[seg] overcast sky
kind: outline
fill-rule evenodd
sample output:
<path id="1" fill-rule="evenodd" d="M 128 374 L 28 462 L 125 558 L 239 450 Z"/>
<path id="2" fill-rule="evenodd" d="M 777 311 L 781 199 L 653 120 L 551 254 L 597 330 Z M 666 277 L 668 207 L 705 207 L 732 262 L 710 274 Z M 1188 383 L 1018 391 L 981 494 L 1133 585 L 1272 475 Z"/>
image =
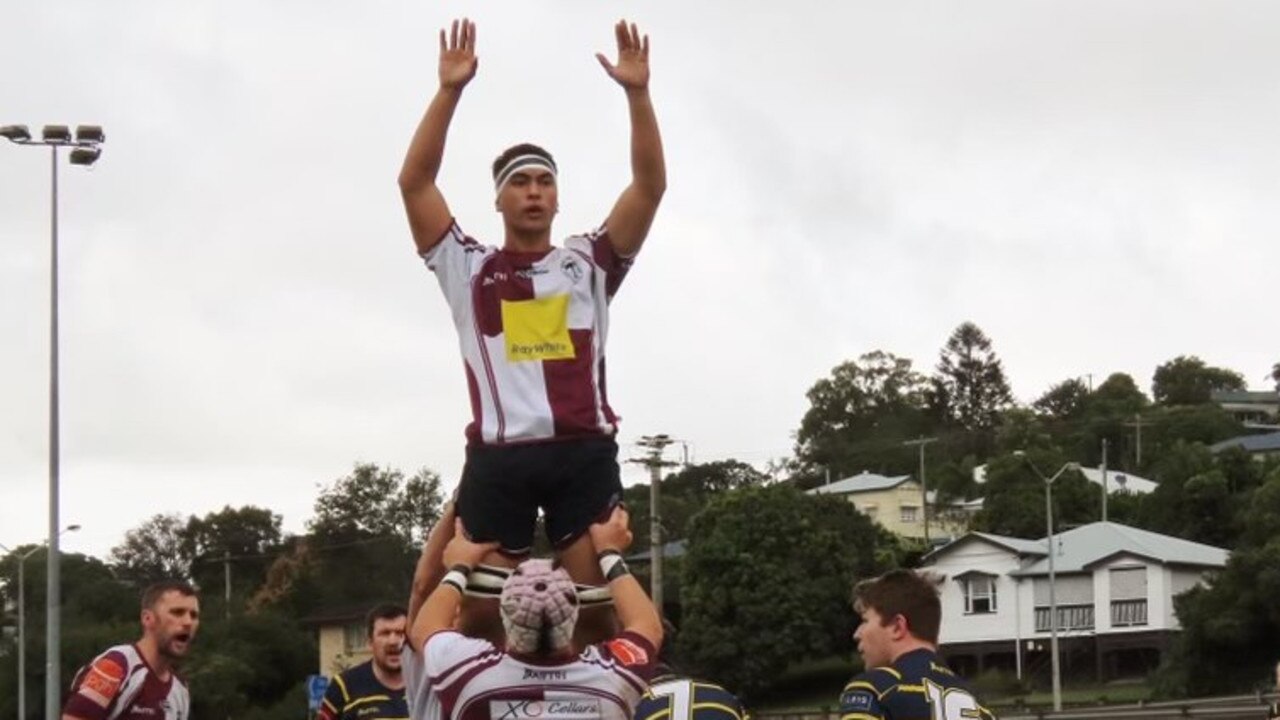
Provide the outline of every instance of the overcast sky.
<path id="1" fill-rule="evenodd" d="M 553 151 L 562 170 L 558 237 L 598 225 L 629 178 L 626 100 L 592 56 L 613 49 L 612 22 L 626 15 L 652 36 L 652 93 L 665 141 L 670 186 L 647 246 L 614 303 L 608 372 L 626 458 L 640 435 L 664 432 L 687 441 L 697 462 L 735 457 L 758 465 L 789 454 L 810 386 L 841 361 L 878 348 L 911 358 L 927 372 L 952 328 L 970 319 L 991 335 L 1018 397 L 1027 402 L 1064 377 L 1129 372 L 1147 389 L 1155 365 L 1183 352 L 1241 371 L 1255 388 L 1280 356 L 1276 335 L 1280 161 L 1280 6 L 1272 2 L 967 1 L 963 2 L 693 2 L 327 2 L 320 0 L 188 0 L 181 2 L 27 2 L 0 23 L 0 123 L 102 123 L 109 138 L 96 168 L 61 167 L 63 522 L 84 525 L 63 547 L 101 555 L 149 515 L 255 504 L 283 513 L 286 530 L 301 531 L 318 488 L 362 461 L 439 471 L 451 487 L 460 471 L 469 406 L 453 326 L 434 279 L 415 257 L 394 181 L 409 138 L 436 85 L 437 29 L 464 13 L 477 21 L 479 68 L 455 118 L 439 184 L 469 234 L 500 243 L 487 166 L 504 146 L 530 139 Z M 0 157 L 0 544 L 38 542 L 46 527 L 49 153 L 3 144 Z"/>

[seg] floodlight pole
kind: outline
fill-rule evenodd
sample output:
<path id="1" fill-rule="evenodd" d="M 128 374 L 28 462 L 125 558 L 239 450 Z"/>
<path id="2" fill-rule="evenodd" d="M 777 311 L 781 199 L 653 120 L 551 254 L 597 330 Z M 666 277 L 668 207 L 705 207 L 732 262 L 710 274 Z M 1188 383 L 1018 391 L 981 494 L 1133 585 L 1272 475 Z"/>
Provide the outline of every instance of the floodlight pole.
<path id="1" fill-rule="evenodd" d="M 99 126 L 79 126 L 74 140 L 67 126 L 44 126 L 41 140 L 32 139 L 25 126 L 5 126 L 0 129 L 0 135 L 16 144 L 49 146 L 51 153 L 51 218 L 49 398 L 48 523 L 47 594 L 45 713 L 46 720 L 58 720 L 61 716 L 60 668 L 61 618 L 59 519 L 60 468 L 58 260 L 58 148 L 64 146 L 73 147 L 69 158 L 73 164 L 92 165 L 97 159 L 105 138 Z"/>

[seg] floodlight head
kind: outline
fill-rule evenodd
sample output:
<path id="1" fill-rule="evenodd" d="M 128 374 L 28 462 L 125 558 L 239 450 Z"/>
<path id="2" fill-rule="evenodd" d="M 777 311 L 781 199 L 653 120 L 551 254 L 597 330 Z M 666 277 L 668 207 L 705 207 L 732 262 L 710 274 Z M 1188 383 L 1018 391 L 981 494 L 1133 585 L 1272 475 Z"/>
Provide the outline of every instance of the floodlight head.
<path id="1" fill-rule="evenodd" d="M 82 143 L 99 144 L 105 142 L 105 135 L 101 126 L 93 125 L 78 125 L 75 132 L 77 142 Z"/>
<path id="2" fill-rule="evenodd" d="M 69 524 L 65 529 L 66 532 L 72 532 L 79 531 L 83 527 L 79 524 Z"/>
<path id="3" fill-rule="evenodd" d="M 74 148 L 71 152 L 69 158 L 71 164 L 87 166 L 91 165 L 98 160 L 101 153 L 101 148 L 96 146 L 78 147 Z"/>
<path id="4" fill-rule="evenodd" d="M 4 137 L 14 142 L 25 142 L 30 140 L 31 136 L 28 128 L 24 125 L 7 125 L 0 127 L 0 136 Z"/>
<path id="5" fill-rule="evenodd" d="M 71 141 L 71 134 L 69 128 L 64 125 L 46 125 L 42 130 L 42 137 L 45 142 L 61 142 L 65 143 Z"/>

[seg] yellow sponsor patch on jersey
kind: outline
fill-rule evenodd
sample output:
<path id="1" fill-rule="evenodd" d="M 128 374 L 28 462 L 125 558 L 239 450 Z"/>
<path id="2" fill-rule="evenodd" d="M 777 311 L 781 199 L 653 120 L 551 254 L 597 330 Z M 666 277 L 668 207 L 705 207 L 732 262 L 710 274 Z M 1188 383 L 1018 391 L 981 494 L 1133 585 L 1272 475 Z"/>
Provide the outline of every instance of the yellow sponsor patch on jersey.
<path id="1" fill-rule="evenodd" d="M 517 301 L 501 300 L 502 321 L 508 361 L 515 362 L 542 360 L 572 359 L 576 356 L 568 328 L 568 311 L 570 295 L 563 294 L 548 297 Z"/>

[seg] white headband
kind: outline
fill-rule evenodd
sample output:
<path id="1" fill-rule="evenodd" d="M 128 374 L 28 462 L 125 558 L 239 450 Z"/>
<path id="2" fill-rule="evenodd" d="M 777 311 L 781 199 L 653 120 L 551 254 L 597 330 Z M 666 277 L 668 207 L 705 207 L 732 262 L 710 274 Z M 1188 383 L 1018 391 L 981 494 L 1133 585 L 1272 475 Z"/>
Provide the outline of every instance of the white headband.
<path id="1" fill-rule="evenodd" d="M 527 154 L 515 157 L 508 162 L 495 177 L 495 192 L 500 193 L 503 187 L 512 176 L 519 170 L 530 167 L 538 167 L 546 170 L 551 173 L 553 177 L 557 175 L 557 169 L 553 162 L 540 155 Z"/>

